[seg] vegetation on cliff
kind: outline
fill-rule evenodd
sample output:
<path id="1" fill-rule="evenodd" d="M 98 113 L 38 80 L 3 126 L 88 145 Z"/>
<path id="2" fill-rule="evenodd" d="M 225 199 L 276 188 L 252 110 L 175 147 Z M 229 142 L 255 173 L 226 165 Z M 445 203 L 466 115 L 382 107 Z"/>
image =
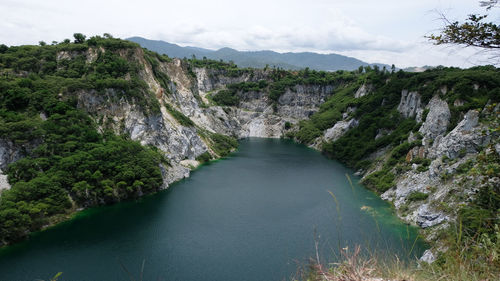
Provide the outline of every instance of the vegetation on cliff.
<path id="1" fill-rule="evenodd" d="M 347 118 L 354 118 L 359 124 L 335 140 L 323 142 L 322 149 L 327 155 L 340 160 L 359 171 L 372 171 L 364 179 L 363 183 L 377 192 L 382 193 L 395 186 L 395 178 L 417 166 L 416 172 L 425 172 L 429 167 L 430 159 L 417 157 L 408 159 L 409 152 L 414 148 L 422 145 L 422 137 L 418 131 L 422 124 L 414 118 L 405 118 L 398 110 L 403 90 L 418 92 L 421 98 L 422 104 L 427 104 L 434 95 L 438 95 L 449 105 L 451 117 L 446 131 L 450 133 L 469 110 L 476 110 L 479 114 L 482 122 L 488 129 L 480 134 L 492 134 L 492 143 L 488 146 L 479 148 L 479 153 L 475 154 L 472 159 L 457 167 L 456 172 L 446 172 L 441 175 L 443 183 L 456 185 L 455 191 L 470 185 L 469 189 L 476 190 L 475 195 L 453 199 L 461 202 L 456 210 L 448 210 L 445 202 L 435 202 L 446 212 L 456 214 L 457 218 L 437 235 L 441 249 L 445 249 L 434 264 L 423 269 L 412 270 L 406 278 L 416 280 L 443 278 L 447 280 L 492 280 L 499 274 L 500 262 L 498 255 L 500 242 L 498 227 L 500 223 L 500 191 L 497 178 L 500 173 L 500 160 L 494 146 L 498 141 L 498 112 L 493 112 L 495 107 L 500 101 L 500 69 L 490 66 L 482 66 L 463 70 L 455 68 L 438 68 L 421 73 L 385 72 L 366 71 L 358 77 L 358 85 L 369 85 L 374 90 L 366 96 L 355 97 L 355 92 L 360 86 L 350 85 L 338 88 L 334 93 L 309 120 L 300 122 L 299 130 L 290 135 L 300 141 L 309 144 L 322 135 L 324 130 L 331 127 L 337 122 L 347 117 L 341 113 L 349 112 Z M 428 197 L 430 193 L 412 192 L 406 198 L 407 202 L 419 204 Z M 425 120 L 428 109 L 424 109 L 421 121 Z M 465 150 L 460 152 L 460 157 L 467 155 Z M 408 205 L 403 205 L 400 210 L 404 212 Z M 444 155 L 442 161 L 452 161 Z M 381 269 L 373 266 L 372 271 Z"/>
<path id="2" fill-rule="evenodd" d="M 125 136 L 118 136 L 107 130 L 79 107 L 78 94 L 82 91 L 94 91 L 99 94 L 108 94 L 140 106 L 147 112 L 154 114 L 160 112 L 160 105 L 140 75 L 141 64 L 133 59 L 138 49 L 142 51 L 158 82 L 167 92 L 173 83 L 161 69 L 161 63 L 171 61 L 168 57 L 140 49 L 134 43 L 112 38 L 93 37 L 89 39 L 75 34 L 75 43 L 65 42 L 52 45 L 10 47 L 0 45 L 0 140 L 8 142 L 22 151 L 25 157 L 9 165 L 7 171 L 12 189 L 2 192 L 0 203 L 0 243 L 9 243 L 23 238 L 29 233 L 61 219 L 78 208 L 115 202 L 158 190 L 162 184 L 161 163 L 167 164 L 162 154 L 156 148 L 142 146 Z M 237 68 L 235 64 L 193 59 L 186 60 L 189 72 L 194 66 L 215 69 L 220 75 L 233 78 L 243 75 L 250 77 L 250 81 L 225 85 L 226 89 L 214 93 L 211 98 L 217 105 L 238 106 L 243 92 L 260 92 L 266 94 L 270 105 L 278 106 L 282 95 L 300 85 L 334 86 L 333 92 L 315 114 L 293 126 L 289 122 L 284 124 L 289 136 L 305 144 L 312 144 L 337 122 L 348 119 L 357 119 L 357 125 L 335 140 L 327 140 L 321 146 L 323 152 L 360 171 L 375 171 L 364 179 L 365 185 L 380 193 L 393 187 L 397 176 L 417 165 L 417 172 L 429 170 L 430 160 L 423 158 L 407 159 L 408 152 L 418 146 L 422 139 L 418 131 L 429 110 L 423 110 L 421 119 L 405 118 L 398 110 L 402 90 L 418 92 L 424 105 L 436 94 L 449 105 L 451 117 L 447 130 L 451 132 L 469 109 L 481 110 L 500 102 L 500 70 L 494 67 L 484 66 L 463 70 L 455 68 L 438 68 L 419 73 L 412 73 L 367 67 L 350 72 L 344 71 L 331 72 L 304 70 L 291 72 L 280 69 L 253 70 Z M 477 194 L 461 206 L 455 231 L 440 234 L 443 241 L 449 240 L 449 253 L 440 257 L 436 264 L 441 270 L 466 262 L 498 268 L 498 256 L 485 255 L 485 245 L 499 246 L 498 236 L 500 193 L 498 185 L 480 182 Z M 487 179 L 500 174 L 499 156 L 484 149 L 474 158 L 457 168 L 456 174 Z M 199 134 L 211 148 L 211 152 L 198 155 L 198 161 L 208 161 L 214 156 L 225 156 L 238 145 L 232 137 L 200 130 Z M 167 103 L 164 108 L 183 126 L 197 128 L 192 120 Z M 426 200 L 429 194 L 414 192 L 407 198 L 412 204 Z M 498 134 L 498 121 L 493 114 L 489 130 Z M 455 176 L 442 173 L 443 181 L 463 179 Z M 382 160 L 372 154 L 380 151 L 385 151 Z M 255 71 L 263 72 L 262 76 L 254 77 Z M 366 92 L 357 94 L 363 86 Z M 472 241 L 473 247 L 466 245 Z"/>
<path id="3" fill-rule="evenodd" d="M 110 38 L 93 37 L 85 41 L 75 35 L 77 43 L 64 42 L 56 45 L 7 47 L 0 47 L 0 138 L 22 150 L 25 157 L 9 165 L 7 171 L 11 189 L 2 192 L 0 203 L 0 243 L 9 243 L 23 238 L 29 233 L 61 219 L 77 208 L 110 203 L 138 196 L 158 190 L 163 182 L 159 164 L 165 159 L 155 147 L 145 147 L 125 136 L 118 136 L 110 132 L 100 132 L 96 123 L 88 114 L 77 108 L 77 92 L 83 90 L 94 90 L 102 93 L 111 88 L 116 95 L 149 108 L 155 105 L 148 97 L 145 84 L 137 75 L 138 66 L 120 56 L 117 50 L 133 52 L 137 45 L 126 41 Z M 95 61 L 87 63 L 85 53 L 95 50 Z"/>

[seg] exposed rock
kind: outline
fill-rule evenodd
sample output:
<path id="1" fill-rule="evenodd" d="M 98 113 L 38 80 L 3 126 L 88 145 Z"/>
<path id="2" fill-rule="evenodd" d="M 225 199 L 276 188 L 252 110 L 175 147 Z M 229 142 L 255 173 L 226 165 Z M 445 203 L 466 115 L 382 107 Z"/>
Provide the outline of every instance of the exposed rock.
<path id="1" fill-rule="evenodd" d="M 333 85 L 297 85 L 292 89 L 287 89 L 284 94 L 282 94 L 278 100 L 277 113 L 278 115 L 298 119 L 306 119 L 319 110 L 319 106 L 332 94 L 335 88 Z"/>
<path id="2" fill-rule="evenodd" d="M 334 126 L 326 130 L 325 134 L 324 135 L 324 139 L 327 141 L 334 141 L 338 139 L 345 134 L 348 130 L 357 126 L 358 125 L 358 121 L 354 119 L 352 119 L 348 121 L 341 121 L 337 122 Z"/>
<path id="3" fill-rule="evenodd" d="M 57 61 L 64 60 L 68 60 L 72 59 L 78 55 L 79 53 L 75 51 L 58 51 L 56 55 L 56 59 Z"/>
<path id="4" fill-rule="evenodd" d="M 5 189 L 10 189 L 10 185 L 7 180 L 7 175 L 4 174 L 4 171 L 7 167 L 7 165 L 23 157 L 20 148 L 17 148 L 12 142 L 0 139 L 0 192 Z"/>
<path id="5" fill-rule="evenodd" d="M 240 127 L 238 135 L 240 138 L 249 137 L 263 137 L 278 138 L 282 136 L 284 128 L 285 121 L 280 117 L 276 115 L 268 115 L 260 113 L 243 111 L 238 111 L 238 119 L 240 123 Z"/>
<path id="6" fill-rule="evenodd" d="M 187 160 L 183 160 L 179 162 L 181 165 L 187 168 L 195 168 L 199 166 L 200 164 L 200 162 L 196 160 L 185 159 Z"/>
<path id="7" fill-rule="evenodd" d="M 347 107 L 345 113 L 344 111 L 342 117 L 345 121 L 345 119 L 349 118 L 350 114 L 356 111 L 357 107 Z"/>
<path id="8" fill-rule="evenodd" d="M 448 217 L 441 213 L 430 210 L 428 204 L 423 204 L 418 208 L 417 213 L 416 223 L 422 228 L 427 228 L 441 223 L 444 221 L 449 219 Z"/>
<path id="9" fill-rule="evenodd" d="M 437 258 L 435 256 L 432 251 L 433 250 L 427 249 L 423 254 L 419 261 L 425 262 L 429 264 L 433 263 Z"/>
<path id="10" fill-rule="evenodd" d="M 422 115 L 423 111 L 421 104 L 421 96 L 416 92 L 408 92 L 408 90 L 403 90 L 401 93 L 401 99 L 397 109 L 405 118 L 412 118 L 416 117 L 417 122 L 421 122 Z"/>
<path id="11" fill-rule="evenodd" d="M 10 185 L 7 180 L 7 175 L 5 175 L 3 174 L 1 168 L 0 170 L 0 193 L 1 195 L 2 190 L 9 189 L 10 189 Z"/>
<path id="12" fill-rule="evenodd" d="M 431 163 L 429 166 L 429 176 L 433 178 L 439 176 L 443 170 L 443 166 L 442 159 L 440 158 L 438 158 L 431 162 Z"/>
<path id="13" fill-rule="evenodd" d="M 115 90 L 109 89 L 99 92 L 91 90 L 76 92 L 78 107 L 90 113 L 98 123 L 101 130 L 110 129 L 119 134 L 126 134 L 145 145 L 152 145 L 163 151 L 170 165 L 160 165 L 164 181 L 162 188 L 166 188 L 172 183 L 189 175 L 191 169 L 199 164 L 196 157 L 206 152 L 214 154 L 206 137 L 206 132 L 213 132 L 240 137 L 267 137 L 278 138 L 283 136 L 286 121 L 295 124 L 313 115 L 333 92 L 337 85 L 297 85 L 287 89 L 277 101 L 270 100 L 267 93 L 260 91 L 237 92 L 241 104 L 237 107 L 208 106 L 210 102 L 206 95 L 225 88 L 229 84 L 270 79 L 270 73 L 263 70 L 243 71 L 236 76 L 230 75 L 224 70 L 195 68 L 190 72 L 183 60 L 175 59 L 170 62 L 159 62 L 156 69 L 168 75 L 170 82 L 164 90 L 151 66 L 144 58 L 142 49 L 137 49 L 133 56 L 142 66 L 138 76 L 147 84 L 155 105 L 159 103 L 159 109 L 142 108 L 132 101 L 121 97 Z M 439 176 L 455 173 L 458 166 L 471 159 L 471 155 L 460 156 L 457 160 L 443 162 L 440 156 L 446 155 L 450 158 L 455 158 L 464 151 L 470 154 L 476 153 L 481 147 L 490 142 L 491 138 L 486 127 L 480 124 L 478 111 L 469 111 L 464 118 L 449 134 L 445 136 L 451 114 L 447 103 L 435 95 L 426 107 L 429 111 L 425 121 L 419 131 L 423 138 L 423 145 L 412 148 L 406 155 L 407 164 L 400 165 L 390 171 L 396 175 L 393 187 L 381 195 L 383 199 L 393 201 L 397 210 L 405 205 L 404 219 L 423 228 L 432 227 L 447 221 L 453 214 L 441 212 L 431 202 L 440 202 L 455 192 L 473 195 L 473 188 L 465 187 L 456 191 L 456 185 L 443 183 Z M 325 131 L 323 136 L 316 139 L 313 146 L 317 148 L 325 141 L 335 141 L 352 128 L 358 126 L 358 121 L 351 116 L 357 107 L 349 107 L 342 114 L 342 119 Z M 406 118 L 415 118 L 417 122 L 422 122 L 423 107 L 420 94 L 403 89 L 397 110 Z M 0 139 L 0 189 L 9 188 L 1 169 L 9 163 L 22 157 L 20 149 Z M 355 173 L 361 175 L 380 170 L 383 164 L 390 156 L 393 143 L 373 152 L 367 159 L 381 164 L 377 167 L 371 167 Z M 190 118 L 197 126 L 183 126 L 169 111 L 170 106 Z M 358 99 L 373 92 L 373 85 L 363 84 L 354 95 Z M 421 192 L 429 195 L 425 201 L 411 202 L 407 197 L 414 192 Z M 64 51 L 57 53 L 57 60 L 70 59 L 83 53 Z M 426 172 L 414 159 L 430 157 L 432 161 Z M 97 58 L 99 50 L 90 48 L 86 54 L 88 64 Z M 430 261 L 435 259 L 432 252 L 426 252 L 421 260 Z M 379 139 L 392 131 L 379 129 L 375 138 Z M 412 131 L 407 141 L 412 143 L 421 137 Z M 500 154 L 500 143 L 496 143 L 491 152 Z M 463 101 L 456 99 L 453 106 L 463 106 Z M 499 177 L 488 180 L 493 185 L 500 181 Z M 447 88 L 442 86 L 441 93 L 447 93 Z M 392 101 L 383 98 L 382 105 Z M 47 119 L 42 111 L 39 118 Z"/>
<path id="14" fill-rule="evenodd" d="M 408 196 L 412 193 L 417 191 L 427 193 L 427 187 L 433 185 L 434 182 L 429 175 L 429 172 L 427 171 L 421 173 L 414 171 L 408 171 L 403 177 L 399 178 L 396 182 L 396 187 L 389 190 L 382 194 L 382 198 L 386 200 L 390 200 L 394 202 L 394 205 L 398 208 L 406 202 Z"/>
<path id="15" fill-rule="evenodd" d="M 426 152 L 425 147 L 421 146 L 416 146 L 409 150 L 406 156 L 406 162 L 410 162 L 414 159 L 419 158 L 421 159 L 425 158 L 426 154 Z"/>
<path id="16" fill-rule="evenodd" d="M 426 107 L 429 111 L 425 121 L 419 130 L 420 133 L 424 136 L 423 143 L 425 145 L 427 145 L 429 141 L 446 132 L 451 114 L 447 103 L 439 98 L 438 96 L 434 96 Z"/>
<path id="17" fill-rule="evenodd" d="M 169 187 L 169 185 L 175 182 L 184 178 L 189 177 L 190 172 L 190 168 L 184 167 L 184 166 L 177 163 L 174 163 L 169 167 L 168 168 L 163 165 L 160 166 L 161 168 L 163 180 L 163 184 L 160 189 L 165 189 Z"/>
<path id="18" fill-rule="evenodd" d="M 199 89 L 205 92 L 209 92 L 218 89 L 224 88 L 226 85 L 231 84 L 251 81 L 256 82 L 260 80 L 267 79 L 267 75 L 266 71 L 262 70 L 254 70 L 243 72 L 237 76 L 229 76 L 225 70 L 210 69 L 202 68 L 194 68 L 193 71 L 195 73 Z"/>
<path id="19" fill-rule="evenodd" d="M 432 149 L 429 150 L 429 155 L 434 158 L 444 155 L 452 159 L 458 157 L 461 152 L 471 153 L 475 153 L 483 146 L 489 143 L 491 138 L 488 133 L 483 135 L 482 132 L 483 128 L 478 124 L 479 114 L 476 110 L 469 110 L 462 121 L 447 135 L 436 140 Z"/>
<path id="20" fill-rule="evenodd" d="M 364 96 L 370 94 L 373 89 L 373 85 L 369 84 L 368 85 L 364 84 L 356 91 L 355 96 L 355 98 L 359 98 Z"/>
<path id="21" fill-rule="evenodd" d="M 413 133 L 413 131 L 411 132 L 410 133 L 407 140 L 410 144 L 411 143 L 417 140 L 417 136 Z"/>
<path id="22" fill-rule="evenodd" d="M 448 89 L 446 85 L 445 85 L 441 87 L 440 90 L 441 94 L 444 95 L 448 92 Z"/>

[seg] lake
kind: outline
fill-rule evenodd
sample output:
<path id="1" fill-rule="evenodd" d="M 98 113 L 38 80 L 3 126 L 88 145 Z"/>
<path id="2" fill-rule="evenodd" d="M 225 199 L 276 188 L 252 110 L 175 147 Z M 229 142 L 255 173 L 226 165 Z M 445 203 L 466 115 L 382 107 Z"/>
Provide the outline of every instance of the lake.
<path id="1" fill-rule="evenodd" d="M 143 280 L 290 280 L 299 268 L 307 265 L 310 257 L 315 257 L 315 241 L 319 241 L 319 253 L 324 261 L 335 261 L 341 248 L 359 245 L 368 252 L 393 256 L 397 254 L 404 260 L 421 255 L 426 246 L 417 238 L 417 229 L 403 224 L 392 211 L 389 204 L 358 184 L 359 178 L 352 175 L 352 171 L 338 162 L 328 159 L 316 151 L 288 140 L 251 138 L 240 141 L 240 148 L 228 157 L 202 166 L 192 173 L 190 177 L 173 185 L 167 190 L 137 200 L 83 211 L 73 219 L 31 236 L 29 240 L 0 250 L 0 280 L 48 280 L 58 272 L 63 272 L 59 280 L 130 280 L 129 274 L 138 279 L 143 265 Z M 347 176 L 353 181 L 351 186 Z"/>

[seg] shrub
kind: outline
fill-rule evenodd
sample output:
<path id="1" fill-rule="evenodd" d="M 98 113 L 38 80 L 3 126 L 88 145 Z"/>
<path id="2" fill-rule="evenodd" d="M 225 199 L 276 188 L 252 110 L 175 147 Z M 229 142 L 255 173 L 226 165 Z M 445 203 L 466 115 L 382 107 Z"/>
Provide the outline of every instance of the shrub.
<path id="1" fill-rule="evenodd" d="M 363 184 L 372 189 L 376 191 L 381 193 L 386 191 L 394 186 L 394 182 L 395 176 L 393 173 L 388 170 L 384 169 L 373 173 L 369 175 L 363 180 Z"/>
<path id="2" fill-rule="evenodd" d="M 190 118 L 186 116 L 181 112 L 172 107 L 170 104 L 166 103 L 164 104 L 169 113 L 178 121 L 180 125 L 188 127 L 193 127 L 196 125 L 195 124 Z"/>
<path id="3" fill-rule="evenodd" d="M 408 195 L 407 200 L 412 202 L 417 201 L 421 201 L 427 199 L 429 195 L 425 193 L 418 191 L 414 191 Z"/>
<path id="4" fill-rule="evenodd" d="M 209 162 L 212 158 L 212 157 L 208 151 L 196 157 L 196 160 L 200 162 L 201 163 Z"/>
<path id="5" fill-rule="evenodd" d="M 215 133 L 211 133 L 209 136 L 213 143 L 213 149 L 219 156 L 223 157 L 227 155 L 233 151 L 238 145 L 238 143 L 236 139 L 232 137 L 219 134 Z"/>
<path id="6" fill-rule="evenodd" d="M 240 101 L 239 97 L 234 89 L 229 89 L 231 90 L 222 90 L 218 91 L 215 95 L 212 96 L 212 100 L 218 105 L 227 106 L 238 106 Z"/>

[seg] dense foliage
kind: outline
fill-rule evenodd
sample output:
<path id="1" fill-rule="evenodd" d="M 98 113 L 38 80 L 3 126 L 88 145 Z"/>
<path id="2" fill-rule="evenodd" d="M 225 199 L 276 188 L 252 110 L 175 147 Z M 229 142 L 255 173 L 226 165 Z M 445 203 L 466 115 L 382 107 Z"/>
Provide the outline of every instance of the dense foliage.
<path id="1" fill-rule="evenodd" d="M 322 134 L 325 129 L 332 127 L 335 123 L 343 118 L 342 114 L 350 107 L 352 111 L 349 116 L 355 118 L 360 122 L 358 126 L 336 141 L 324 144 L 323 149 L 327 154 L 340 160 L 355 168 L 364 168 L 367 163 L 364 159 L 374 152 L 384 147 L 388 146 L 401 150 L 401 156 L 411 148 L 410 144 L 405 145 L 405 149 L 397 148 L 405 142 L 410 132 L 416 132 L 420 126 L 414 119 L 404 119 L 397 110 L 402 90 L 418 91 L 422 98 L 422 103 L 426 104 L 434 94 L 440 93 L 442 89 L 446 88 L 448 93 L 440 95 L 448 102 L 452 114 L 449 129 L 454 128 L 461 118 L 461 113 L 470 109 L 483 108 L 489 100 L 498 100 L 500 96 L 500 71 L 496 68 L 489 66 L 482 66 L 463 70 L 455 68 L 438 68 L 420 73 L 408 73 L 402 72 L 390 73 L 382 71 L 370 70 L 358 75 L 357 82 L 338 88 L 334 93 L 309 120 L 301 122 L 299 131 L 293 136 L 301 142 L 308 143 Z M 358 98 L 354 97 L 355 90 L 362 84 L 369 85 L 374 89 L 371 94 Z M 390 133 L 375 139 L 382 129 Z M 454 106 L 456 100 L 462 101 Z M 482 85 L 477 90 L 475 86 Z M 389 164 L 395 165 L 397 161 Z"/>
<path id="2" fill-rule="evenodd" d="M 233 62 L 225 62 L 221 60 L 220 61 L 203 58 L 204 59 L 196 59 L 196 57 L 193 57 L 189 59 L 183 59 L 189 64 L 191 68 L 205 68 L 210 69 L 217 70 L 227 76 L 232 77 L 237 77 L 247 73 L 252 74 L 255 69 L 249 68 L 240 68 Z"/>
<path id="3" fill-rule="evenodd" d="M 227 89 L 221 90 L 212 96 L 213 101 L 218 105 L 233 106 L 238 106 L 241 99 L 239 95 L 241 93 L 254 91 L 255 92 L 264 92 L 268 94 L 270 101 L 276 104 L 282 94 L 298 85 L 316 85 L 320 86 L 331 85 L 342 85 L 351 82 L 355 80 L 356 74 L 352 72 L 343 71 L 331 72 L 311 70 L 307 68 L 299 71 L 290 71 L 279 69 L 266 70 L 265 75 L 267 79 L 262 79 L 257 81 L 253 81 L 237 83 L 227 85 Z"/>
<path id="4" fill-rule="evenodd" d="M 163 182 L 159 165 L 163 160 L 162 154 L 152 147 L 145 147 L 125 137 L 106 132 L 100 133 L 97 125 L 89 115 L 77 108 L 77 93 L 82 90 L 90 90 L 104 93 L 110 89 L 120 98 L 124 98 L 149 108 L 158 106 L 148 96 L 145 84 L 137 75 L 138 66 L 126 57 L 132 55 L 137 45 L 133 43 L 111 38 L 93 37 L 87 40 L 75 33 L 75 43 L 64 42 L 56 45 L 5 47 L 0 48 L 0 141 L 10 143 L 21 150 L 25 157 L 8 166 L 7 171 L 11 189 L 3 192 L 0 198 L 0 243 L 7 243 L 21 239 L 31 232 L 59 220 L 77 208 L 111 203 L 158 190 Z M 88 60 L 92 55 L 96 59 Z"/>
<path id="5" fill-rule="evenodd" d="M 227 89 L 220 90 L 216 94 L 212 96 L 212 100 L 218 105 L 229 106 L 238 106 L 240 101 L 240 96 L 237 94 L 240 92 L 248 92 L 252 91 L 256 92 L 263 91 L 267 88 L 268 84 L 266 80 L 260 80 L 257 82 L 244 82 L 231 84 L 227 85 Z"/>
<path id="6" fill-rule="evenodd" d="M 270 86 L 269 95 L 270 99 L 277 102 L 279 98 L 286 90 L 298 85 L 336 85 L 350 82 L 354 80 L 356 76 L 354 72 L 343 71 L 341 70 L 335 72 L 331 72 L 311 70 L 308 68 L 293 72 L 280 69 L 273 69 L 270 76 L 271 76 L 272 82 Z"/>
<path id="7" fill-rule="evenodd" d="M 344 119 L 355 118 L 360 124 L 356 127 L 351 129 L 336 141 L 324 143 L 322 148 L 325 153 L 357 169 L 367 170 L 379 167 L 376 171 L 366 176 L 363 181 L 366 186 L 380 193 L 384 192 L 394 186 L 394 181 L 399 173 L 412 169 L 411 165 L 417 164 L 416 172 L 426 171 L 431 163 L 430 159 L 416 157 L 410 161 L 405 157 L 412 148 L 421 145 L 421 135 L 417 132 L 421 125 L 412 118 L 403 118 L 397 110 L 402 90 L 417 91 L 421 96 L 423 104 L 427 104 L 433 95 L 438 95 L 449 104 L 451 115 L 448 131 L 452 130 L 470 109 L 476 109 L 482 112 L 482 121 L 490 126 L 489 130 L 492 136 L 498 136 L 499 124 L 497 113 L 485 114 L 483 110 L 492 110 L 500 100 L 500 70 L 491 66 L 481 66 L 468 69 L 446 68 L 440 67 L 420 73 L 389 72 L 370 70 L 358 73 L 357 81 L 343 87 L 339 87 L 311 118 L 300 123 L 298 130 L 290 135 L 303 143 L 310 143 L 339 121 Z M 445 234 L 452 242 L 449 253 L 443 254 L 437 264 L 443 269 L 455 265 L 457 260 L 487 265 L 489 269 L 498 268 L 499 260 L 491 250 L 484 245 L 500 245 L 498 233 L 500 202 L 500 188 L 494 179 L 500 172 L 500 160 L 496 152 L 485 153 L 494 147 L 486 148 L 478 155 L 476 160 L 470 160 L 458 166 L 455 175 L 443 174 L 441 179 L 452 181 L 456 184 L 473 184 L 478 191 L 472 198 L 458 198 L 459 202 L 468 202 L 453 212 L 459 214 L 456 230 Z M 419 192 L 413 192 L 407 197 L 408 203 L 426 200 L 430 194 Z M 354 93 L 363 84 L 373 89 L 370 94 L 355 99 Z M 470 179 L 479 179 L 480 182 L 465 183 L 457 179 L 465 175 Z M 374 156 L 376 151 L 386 151 L 385 157 Z M 415 142 L 408 142 L 409 133 L 414 133 Z M 460 257 L 453 257 L 454 253 L 460 253 Z M 423 111 L 423 120 L 428 112 Z M 442 161 L 451 161 L 444 156 Z M 488 256 L 483 255 L 488 251 Z"/>

